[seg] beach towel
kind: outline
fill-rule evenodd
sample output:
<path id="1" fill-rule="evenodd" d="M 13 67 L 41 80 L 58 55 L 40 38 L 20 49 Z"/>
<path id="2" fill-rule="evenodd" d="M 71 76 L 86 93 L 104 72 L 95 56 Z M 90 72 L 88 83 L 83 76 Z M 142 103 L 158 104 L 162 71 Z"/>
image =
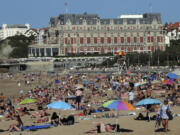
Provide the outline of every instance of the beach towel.
<path id="1" fill-rule="evenodd" d="M 49 128 L 53 125 L 50 124 L 46 124 L 48 125 L 40 125 L 34 126 L 36 125 L 32 126 L 25 126 L 21 128 L 22 131 L 27 130 L 35 130 L 42 129 Z"/>

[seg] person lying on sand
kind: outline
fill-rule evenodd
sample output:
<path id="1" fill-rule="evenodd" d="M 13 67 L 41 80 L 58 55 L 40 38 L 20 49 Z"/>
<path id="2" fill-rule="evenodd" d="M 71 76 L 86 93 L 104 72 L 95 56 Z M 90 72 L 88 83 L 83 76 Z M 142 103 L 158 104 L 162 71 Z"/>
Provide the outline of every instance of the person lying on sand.
<path id="1" fill-rule="evenodd" d="M 44 109 L 40 111 L 37 111 L 31 115 L 31 118 L 41 118 L 45 116 L 48 116 L 48 114 L 47 114 L 45 109 Z"/>
<path id="2" fill-rule="evenodd" d="M 113 132 L 116 131 L 114 130 L 119 131 L 119 124 L 112 124 L 114 125 L 110 124 L 98 123 L 96 125 L 96 129 L 93 129 L 85 132 L 86 134 L 91 133 L 102 133 L 109 132 Z"/>

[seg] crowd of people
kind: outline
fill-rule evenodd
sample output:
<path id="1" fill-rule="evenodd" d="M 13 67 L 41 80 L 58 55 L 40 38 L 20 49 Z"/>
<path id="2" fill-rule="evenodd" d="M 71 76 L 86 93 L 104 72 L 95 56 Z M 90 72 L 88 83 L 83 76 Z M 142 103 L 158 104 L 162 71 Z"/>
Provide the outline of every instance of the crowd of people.
<path id="1" fill-rule="evenodd" d="M 18 96 L 13 99 L 8 98 L 2 93 L 0 93 L 0 115 L 3 115 L 7 120 L 11 120 L 15 119 L 17 123 L 10 125 L 9 130 L 10 132 L 15 130 L 19 131 L 24 124 L 21 119 L 25 114 L 32 118 L 36 118 L 38 123 L 45 122 L 49 122 L 56 126 L 62 124 L 59 117 L 55 111 L 51 114 L 47 113 L 47 105 L 55 101 L 59 100 L 64 101 L 68 103 L 77 110 L 80 110 L 84 116 L 91 114 L 96 107 L 100 107 L 104 102 L 112 99 L 123 100 L 128 100 L 130 104 L 135 105 L 135 103 L 143 99 L 148 98 L 158 98 L 165 101 L 163 105 L 156 110 L 156 108 L 153 109 L 158 112 L 162 115 L 162 123 L 166 131 L 168 131 L 168 117 L 166 113 L 167 108 L 171 111 L 170 107 L 166 104 L 170 103 L 172 106 L 176 105 L 180 105 L 180 94 L 179 79 L 172 79 L 167 77 L 167 73 L 159 72 L 154 73 L 150 72 L 138 72 L 134 73 L 128 72 L 129 73 L 119 74 L 72 74 L 60 75 L 56 73 L 21 73 L 1 74 L 0 80 L 7 79 L 12 80 L 16 80 L 17 84 L 19 88 L 19 92 Z M 20 107 L 19 103 L 26 98 L 34 99 L 37 101 L 33 104 L 29 104 L 25 107 Z M 114 126 L 106 124 L 104 127 L 108 132 L 114 129 Z M 102 123 L 97 125 L 98 130 L 92 130 L 86 133 L 93 132 L 101 132 L 98 125 L 102 125 Z M 165 94 L 155 94 L 154 91 L 165 91 Z M 24 91 L 22 86 L 30 88 Z M 170 83 L 167 83 L 167 79 Z"/>

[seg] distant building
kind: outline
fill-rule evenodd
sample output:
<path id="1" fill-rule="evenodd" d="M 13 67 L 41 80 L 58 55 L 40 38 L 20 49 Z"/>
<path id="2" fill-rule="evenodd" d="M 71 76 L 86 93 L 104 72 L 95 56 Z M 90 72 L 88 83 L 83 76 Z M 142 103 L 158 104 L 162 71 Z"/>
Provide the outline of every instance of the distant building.
<path id="1" fill-rule="evenodd" d="M 86 13 L 82 14 L 62 14 L 57 17 L 51 17 L 48 30 L 43 37 L 43 42 L 32 45 L 29 46 L 29 56 L 31 57 L 46 56 L 50 57 L 51 56 L 64 56 L 72 53 L 75 54 L 82 53 L 86 54 L 91 53 L 103 54 L 110 53 L 115 53 L 121 51 L 129 53 L 133 52 L 142 53 L 149 52 L 153 52 L 158 49 L 159 50 L 165 50 L 165 36 L 163 32 L 163 27 L 161 19 L 161 15 L 158 13 L 147 13 L 140 15 L 122 15 L 117 18 L 105 19 L 107 18 L 101 18 L 96 14 L 89 14 Z"/>
<path id="2" fill-rule="evenodd" d="M 165 33 L 170 39 L 171 40 L 176 40 L 180 39 L 180 22 L 177 22 L 173 24 L 171 21 L 168 25 L 168 22 L 166 25 L 165 23 L 164 29 Z"/>
<path id="3" fill-rule="evenodd" d="M 37 37 L 38 35 L 38 30 L 36 29 L 30 29 L 26 30 L 26 32 L 22 35 L 26 35 L 24 36 L 28 37 L 32 36 Z"/>
<path id="4" fill-rule="evenodd" d="M 24 34 L 26 31 L 30 29 L 30 25 L 29 24 L 21 25 L 16 25 L 18 24 L 8 26 L 7 24 L 3 24 L 1 28 L 0 29 L 0 40 L 3 40 L 7 38 L 7 37 L 11 37 L 12 36 Z"/>

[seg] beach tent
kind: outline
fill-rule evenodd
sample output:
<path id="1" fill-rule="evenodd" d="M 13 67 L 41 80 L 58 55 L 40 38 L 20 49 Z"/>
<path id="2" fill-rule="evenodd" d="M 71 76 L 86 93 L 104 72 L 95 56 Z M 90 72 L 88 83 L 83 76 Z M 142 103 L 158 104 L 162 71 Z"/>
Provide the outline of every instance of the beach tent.
<path id="1" fill-rule="evenodd" d="M 28 104 L 36 102 L 36 101 L 37 100 L 28 98 L 23 100 L 18 104 Z"/>
<path id="2" fill-rule="evenodd" d="M 61 101 L 56 101 L 47 105 L 48 109 L 58 109 L 63 110 L 74 109 L 72 106 L 65 102 Z"/>

